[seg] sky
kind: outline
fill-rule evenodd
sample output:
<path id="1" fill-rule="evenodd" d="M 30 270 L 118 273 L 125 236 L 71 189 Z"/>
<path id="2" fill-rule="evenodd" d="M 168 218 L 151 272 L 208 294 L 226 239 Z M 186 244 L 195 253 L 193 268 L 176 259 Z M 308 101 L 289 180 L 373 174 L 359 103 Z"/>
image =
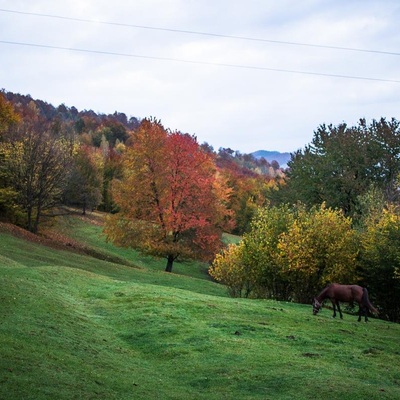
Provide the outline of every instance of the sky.
<path id="1" fill-rule="evenodd" d="M 31 96 L 57 106 L 61 104 L 107 114 L 117 111 L 136 118 L 155 117 L 167 128 L 195 135 L 200 143 L 206 142 L 217 150 L 222 147 L 245 153 L 261 150 L 293 152 L 312 142 L 314 131 L 322 124 L 341 124 L 356 125 L 360 119 L 400 118 L 400 0 L 210 0 L 24 0 L 0 0 L 0 89 Z"/>

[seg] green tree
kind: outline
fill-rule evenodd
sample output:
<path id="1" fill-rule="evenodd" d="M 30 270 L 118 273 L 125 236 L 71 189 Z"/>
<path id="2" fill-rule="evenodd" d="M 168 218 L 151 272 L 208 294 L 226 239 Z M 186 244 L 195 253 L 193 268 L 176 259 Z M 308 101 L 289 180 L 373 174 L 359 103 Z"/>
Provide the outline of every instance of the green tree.
<path id="1" fill-rule="evenodd" d="M 315 132 L 311 144 L 293 154 L 289 166 L 286 184 L 280 196 L 281 201 L 287 201 L 293 203 L 300 201 L 308 206 L 319 205 L 323 202 L 329 207 L 342 209 L 345 215 L 357 220 L 360 216 L 360 197 L 368 191 L 372 184 L 383 193 L 387 201 L 393 201 L 397 195 L 396 179 L 400 169 L 400 137 L 399 122 L 393 119 L 389 122 L 382 118 L 367 125 L 366 120 L 361 120 L 357 126 L 349 127 L 345 124 L 334 126 L 321 125 Z"/>
<path id="2" fill-rule="evenodd" d="M 399 201 L 399 182 L 398 178 L 400 173 L 400 122 L 393 118 L 389 121 L 383 118 L 378 121 L 374 120 L 369 128 L 373 139 L 373 149 L 376 156 L 371 158 L 374 162 L 373 168 L 374 174 L 374 181 L 384 194 L 386 201 L 390 203 Z M 365 128 L 365 121 L 362 122 Z"/>
<path id="3" fill-rule="evenodd" d="M 375 303 L 381 311 L 381 315 L 394 322 L 400 322 L 400 277 L 398 273 L 400 270 L 400 212 L 398 208 L 392 205 L 383 209 L 380 214 L 373 214 L 367 222 L 365 230 L 361 236 L 362 251 L 361 254 L 361 271 L 364 282 L 368 287 Z"/>

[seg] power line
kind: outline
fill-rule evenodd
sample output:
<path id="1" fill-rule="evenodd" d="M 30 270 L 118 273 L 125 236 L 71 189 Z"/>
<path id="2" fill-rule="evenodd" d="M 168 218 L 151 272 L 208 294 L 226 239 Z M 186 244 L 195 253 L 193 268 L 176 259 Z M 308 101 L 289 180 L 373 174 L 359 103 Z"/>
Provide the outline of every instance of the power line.
<path id="1" fill-rule="evenodd" d="M 41 44 L 21 42 L 9 41 L 0 40 L 0 43 L 12 45 L 33 47 L 57 50 L 65 50 L 75 52 L 87 53 L 104 55 L 148 59 L 162 61 L 178 62 L 182 63 L 213 66 L 245 69 L 276 72 L 297 74 L 318 76 L 327 77 L 350 79 L 373 81 L 395 83 L 400 83 L 400 80 L 377 78 L 345 75 L 303 71 L 286 69 L 265 67 L 223 63 L 218 63 L 203 61 L 188 60 L 175 58 L 151 56 L 107 51 L 74 48 Z"/>
<path id="2" fill-rule="evenodd" d="M 169 28 L 165 28 L 142 25 L 130 24 L 108 21 L 99 21 L 88 19 L 69 17 L 64 16 L 29 12 L 5 9 L 0 9 L 0 12 L 4 12 L 18 14 L 35 16 L 81 22 L 125 27 L 161 31 L 197 35 L 207 36 L 249 41 L 270 43 L 275 44 L 308 47 L 347 51 L 358 52 L 371 53 L 385 55 L 400 56 L 400 52 L 380 51 L 382 50 L 365 49 L 337 46 L 313 44 L 309 43 L 286 41 L 249 37 L 213 33 Z"/>

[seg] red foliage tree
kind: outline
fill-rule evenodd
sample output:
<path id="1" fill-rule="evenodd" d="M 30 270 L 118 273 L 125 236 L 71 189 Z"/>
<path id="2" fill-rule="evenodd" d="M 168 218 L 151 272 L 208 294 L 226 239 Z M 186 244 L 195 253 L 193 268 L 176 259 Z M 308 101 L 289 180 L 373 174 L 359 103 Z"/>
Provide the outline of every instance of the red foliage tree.
<path id="1" fill-rule="evenodd" d="M 125 177 L 114 184 L 115 199 L 120 211 L 109 218 L 106 228 L 106 232 L 109 238 L 118 244 L 136 248 L 147 254 L 162 256 L 167 259 L 166 271 L 171 272 L 173 263 L 178 257 L 211 260 L 221 245 L 222 223 L 229 214 L 224 205 L 229 191 L 221 189 L 222 182 L 217 180 L 216 168 L 211 156 L 202 150 L 194 136 L 177 132 L 168 132 L 157 120 L 144 120 L 131 139 L 132 146 L 128 148 L 124 156 Z"/>

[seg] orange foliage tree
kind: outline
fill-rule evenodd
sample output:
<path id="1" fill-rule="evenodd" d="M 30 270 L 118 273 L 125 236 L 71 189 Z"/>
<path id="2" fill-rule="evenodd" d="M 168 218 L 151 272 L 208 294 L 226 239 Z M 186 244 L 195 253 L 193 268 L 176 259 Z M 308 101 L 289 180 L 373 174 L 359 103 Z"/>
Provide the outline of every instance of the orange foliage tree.
<path id="1" fill-rule="evenodd" d="M 14 111 L 12 104 L 5 99 L 4 95 L 0 92 L 0 138 L 1 140 L 1 135 L 9 126 L 14 125 L 19 122 L 20 118 L 18 114 Z"/>
<path id="2" fill-rule="evenodd" d="M 117 244 L 138 249 L 144 253 L 167 258 L 166 272 L 172 272 L 173 262 L 179 257 L 210 261 L 221 246 L 222 227 L 229 213 L 225 206 L 230 191 L 223 189 L 224 182 L 218 178 L 212 157 L 202 150 L 194 136 L 166 130 L 159 121 L 152 119 L 145 119 L 134 133 L 123 157 L 124 177 L 113 184 L 114 198 L 120 212 L 109 217 L 105 229 L 108 238 Z"/>

